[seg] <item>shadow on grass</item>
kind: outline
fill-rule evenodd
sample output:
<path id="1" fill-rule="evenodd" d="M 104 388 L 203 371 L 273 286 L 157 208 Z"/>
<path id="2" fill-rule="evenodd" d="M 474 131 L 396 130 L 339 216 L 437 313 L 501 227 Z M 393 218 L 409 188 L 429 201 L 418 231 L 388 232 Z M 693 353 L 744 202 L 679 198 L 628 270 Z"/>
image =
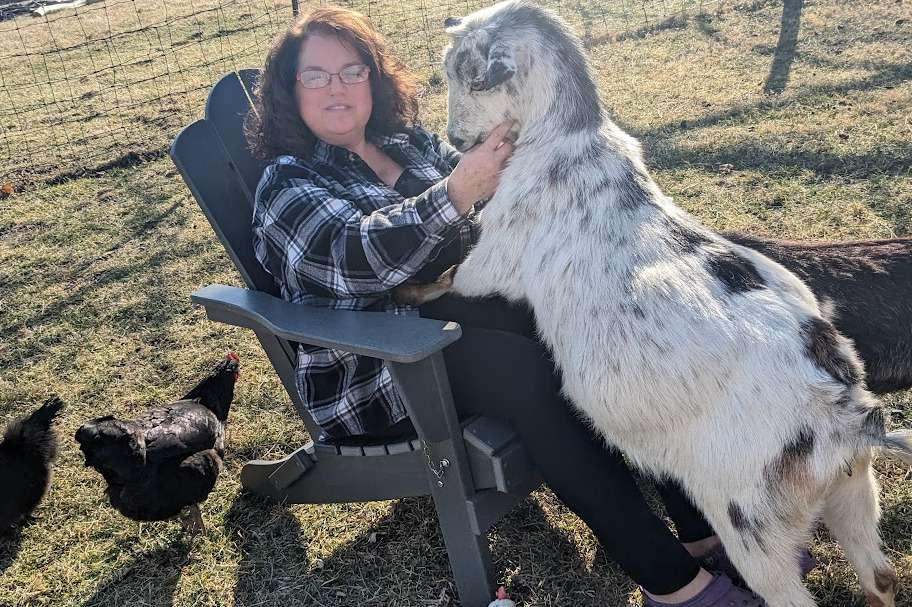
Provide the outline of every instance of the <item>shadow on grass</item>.
<path id="1" fill-rule="evenodd" d="M 817 600 L 818 607 L 866 607 L 866 603 L 858 588 L 853 586 L 847 582 L 853 578 L 849 576 L 842 576 L 838 578 L 834 577 L 825 577 L 822 585 L 809 580 L 808 587 Z"/>
<path id="2" fill-rule="evenodd" d="M 264 443 L 256 442 L 242 446 L 236 446 L 225 453 L 224 464 L 239 476 L 244 465 L 253 460 L 278 460 L 290 455 L 306 444 L 309 439 L 305 437 L 299 442 L 291 442 L 285 441 L 277 442 L 271 441 Z M 291 415 L 295 415 L 292 405 L 281 404 L 282 408 L 287 407 Z M 292 423 L 299 423 L 303 429 L 303 421 L 296 417 Z"/>
<path id="3" fill-rule="evenodd" d="M 176 539 L 169 545 L 144 553 L 136 555 L 132 562 L 111 573 L 94 594 L 81 607 L 114 607 L 140 604 L 146 607 L 170 607 L 173 603 L 173 595 L 180 579 L 181 570 L 188 561 L 190 550 L 190 544 L 180 539 Z"/>
<path id="4" fill-rule="evenodd" d="M 628 596 L 637 586 L 614 562 L 607 558 L 602 547 L 589 535 L 589 531 L 582 522 L 574 521 L 574 531 L 585 530 L 581 537 L 593 542 L 594 554 L 591 565 L 588 561 L 586 542 L 578 545 L 570 539 L 577 533 L 568 534 L 566 530 L 557 527 L 545 512 L 545 508 L 564 521 L 568 513 L 555 497 L 546 492 L 550 496 L 527 500 L 515 508 L 496 528 L 496 537 L 492 544 L 494 571 L 499 583 L 505 581 L 500 577 L 507 573 L 509 595 L 519 604 L 533 605 L 546 604 L 579 606 L 626 605 Z"/>
<path id="5" fill-rule="evenodd" d="M 781 99 L 775 96 L 752 103 L 738 105 L 691 120 L 684 121 L 676 120 L 645 130 L 628 129 L 637 136 L 644 139 L 660 140 L 669 135 L 693 129 L 714 126 L 720 123 L 731 123 L 737 121 L 760 120 L 757 115 L 772 111 L 780 111 L 791 106 L 805 105 L 838 95 L 884 88 L 894 88 L 912 79 L 912 62 L 884 64 L 874 67 L 876 71 L 870 75 L 837 84 L 808 87 L 795 92 L 786 99 Z"/>
<path id="6" fill-rule="evenodd" d="M 168 147 L 161 147 L 157 149 L 141 151 L 132 150 L 112 160 L 99 164 L 91 169 L 81 169 L 76 171 L 61 173 L 46 181 L 44 185 L 54 185 L 64 183 L 70 180 L 85 177 L 95 173 L 105 172 L 114 169 L 135 167 L 143 163 L 162 158 L 167 155 Z M 164 126 L 160 121 L 156 126 Z M 158 120 L 162 121 L 166 117 L 162 117 Z M 146 122 L 141 118 L 139 122 Z"/>
<path id="7" fill-rule="evenodd" d="M 22 530 L 21 526 L 17 526 L 0 534 L 0 575 L 2 575 L 14 562 L 21 546 L 22 538 Z"/>
<path id="8" fill-rule="evenodd" d="M 880 526 L 886 548 L 896 553 L 909 555 L 912 551 L 912 499 L 904 502 L 893 504 L 889 507 L 885 506 L 881 517 Z M 912 580 L 901 580 L 901 587 L 909 587 L 907 582 L 912 582 Z"/>
<path id="9" fill-rule="evenodd" d="M 650 165 L 662 170 L 669 170 L 687 167 L 700 167 L 710 170 L 714 167 L 729 164 L 737 170 L 752 170 L 780 177 L 805 171 L 824 179 L 833 177 L 857 180 L 866 180 L 879 176 L 900 177 L 912 173 L 912 144 L 905 142 L 900 145 L 894 144 L 891 148 L 874 150 L 867 153 L 852 153 L 840 154 L 773 147 L 774 143 L 766 145 L 757 140 L 729 145 L 710 145 L 682 149 L 676 145 L 654 147 L 649 158 Z M 874 213 L 889 223 L 898 237 L 912 233 L 912 222 L 906 208 L 890 197 L 875 204 L 872 199 L 866 203 Z"/>
<path id="10" fill-rule="evenodd" d="M 588 50 L 605 44 L 640 39 L 666 31 L 687 29 L 689 21 L 688 16 L 678 15 L 673 15 L 655 23 L 619 33 L 611 32 L 598 35 L 592 35 L 592 22 L 591 15 L 580 8 L 581 14 L 584 20 L 585 31 L 582 37 L 583 46 Z"/>
<path id="11" fill-rule="evenodd" d="M 244 607 L 279 602 L 289 605 L 311 605 L 302 583 L 308 562 L 306 549 L 302 544 L 300 523 L 284 506 L 249 493 L 242 493 L 237 495 L 224 519 L 225 533 L 236 546 L 240 554 L 235 591 L 234 607 Z M 295 595 L 301 599 L 300 603 L 295 602 Z"/>
<path id="12" fill-rule="evenodd" d="M 174 203 L 164 210 L 156 214 L 149 214 L 150 207 L 144 206 L 136 209 L 136 221 L 124 234 L 121 238 L 107 247 L 97 255 L 83 260 L 76 264 L 55 268 L 51 268 L 44 272 L 43 277 L 46 283 L 63 282 L 67 279 L 83 276 L 96 263 L 104 259 L 115 257 L 118 252 L 126 246 L 138 240 L 148 232 L 164 222 L 176 211 L 180 208 L 180 203 Z M 7 290 L 32 284 L 33 276 L 23 276 L 21 280 L 10 280 L 6 285 Z M 95 283 L 91 283 L 80 289 L 76 293 L 86 290 L 90 290 Z"/>
<path id="13" fill-rule="evenodd" d="M 69 315 L 77 313 L 80 306 L 91 305 L 92 299 L 98 290 L 112 284 L 121 284 L 126 288 L 130 282 L 142 287 L 135 290 L 139 300 L 112 311 L 110 320 L 128 332 L 151 331 L 154 342 L 163 346 L 169 346 L 168 327 L 176 309 L 190 307 L 188 294 L 176 293 L 161 279 L 161 271 L 170 261 L 195 257 L 209 245 L 205 242 L 186 242 L 172 243 L 155 236 L 156 229 L 167 223 L 180 226 L 188 222 L 187 214 L 180 213 L 181 203 L 175 202 L 162 209 L 161 200 L 152 193 L 129 192 L 141 200 L 130 210 L 124 209 L 123 235 L 95 256 L 71 265 L 48 269 L 40 278 L 46 284 L 74 282 L 78 285 L 68 291 L 66 295 L 37 307 L 35 313 L 4 328 L 5 334 L 14 335 L 48 323 L 58 323 Z M 28 363 L 32 357 L 53 345 L 50 339 L 37 344 L 28 339 L 11 350 L 7 361 L 1 361 L 8 373 Z M 124 248 L 137 243 L 144 243 L 147 254 L 140 261 L 118 261 L 118 256 Z M 34 276 L 23 276 L 21 280 L 7 285 L 8 293 L 33 286 Z M 92 269 L 97 262 L 103 262 L 107 265 L 102 269 Z M 80 316 L 98 313 L 88 310 Z"/>
<path id="14" fill-rule="evenodd" d="M 256 605 L 281 605 L 290 607 L 368 605 L 377 606 L 397 603 L 397 597 L 413 596 L 411 588 L 425 586 L 428 579 L 445 580 L 449 572 L 444 569 L 442 539 L 425 531 L 426 524 L 437 522 L 429 499 L 406 499 L 395 502 L 390 514 L 314 566 L 309 560 L 300 522 L 285 506 L 248 493 L 239 493 L 225 518 L 225 531 L 237 547 L 240 555 L 235 592 L 234 607 L 252 607 Z M 452 583 L 443 582 L 444 590 L 453 597 Z M 431 542 L 420 541 L 426 535 L 431 535 Z M 312 535 L 321 536 L 320 530 L 311 530 Z M 309 505 L 300 508 L 322 508 Z"/>
<path id="15" fill-rule="evenodd" d="M 241 553 L 233 607 L 250 607 L 254 605 L 313 606 L 451 605 L 458 604 L 454 582 L 431 498 L 403 498 L 394 502 L 389 512 L 315 565 L 308 560 L 300 522 L 285 507 L 249 494 L 239 494 L 225 520 L 225 530 Z M 604 562 L 590 572 L 580 556 L 580 551 L 562 530 L 555 528 L 535 501 L 529 499 L 507 516 L 492 532 L 492 559 L 496 581 L 501 584 L 507 576 L 511 595 L 516 601 L 530 604 L 543 597 L 560 597 L 575 605 L 599 604 L 595 598 L 617 593 L 617 572 Z M 318 541 L 326 541 L 323 530 L 307 530 Z M 324 506 L 299 506 L 306 509 Z"/>
<path id="16" fill-rule="evenodd" d="M 854 178 L 867 178 L 876 174 L 898 175 L 909 172 L 912 167 L 912 144 L 905 142 L 893 149 L 874 150 L 868 153 L 850 153 L 842 155 L 821 151 L 792 150 L 775 147 L 774 141 L 767 145 L 758 140 L 740 142 L 732 145 L 709 145 L 682 149 L 675 146 L 658 147 L 650 155 L 649 162 L 657 168 L 666 170 L 690 166 L 702 166 L 711 167 L 723 164 L 730 164 L 737 169 L 757 170 L 767 172 L 806 170 L 825 177 L 835 175 Z"/>
<path id="17" fill-rule="evenodd" d="M 782 92 L 786 87 L 795 53 L 795 49 L 800 28 L 800 18 L 804 0 L 784 0 L 778 42 L 770 72 L 764 84 L 763 91 L 768 94 L 777 94 Z"/>
<path id="18" fill-rule="evenodd" d="M 780 178 L 805 171 L 825 179 L 833 177 L 856 180 L 868 180 L 880 176 L 907 176 L 912 170 L 912 144 L 905 142 L 887 149 L 879 149 L 864 153 L 850 153 L 842 154 L 775 147 L 775 141 L 767 145 L 758 140 L 740 142 L 733 145 L 707 145 L 683 149 L 675 145 L 655 146 L 649 156 L 649 164 L 661 170 L 671 170 L 689 167 L 700 167 L 708 170 L 721 165 L 731 165 L 737 170 L 756 171 Z M 906 209 L 892 197 L 872 198 L 866 203 L 873 212 L 891 225 L 897 236 L 908 235 L 912 230 L 912 222 Z M 877 186 L 871 181 L 872 192 Z"/>

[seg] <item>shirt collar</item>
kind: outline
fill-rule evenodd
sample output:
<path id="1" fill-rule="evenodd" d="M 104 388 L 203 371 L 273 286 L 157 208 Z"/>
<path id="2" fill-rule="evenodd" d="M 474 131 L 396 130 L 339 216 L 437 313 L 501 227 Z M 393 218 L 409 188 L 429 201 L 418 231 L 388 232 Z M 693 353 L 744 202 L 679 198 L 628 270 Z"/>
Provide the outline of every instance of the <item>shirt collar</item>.
<path id="1" fill-rule="evenodd" d="M 313 160 L 317 162 L 334 165 L 347 165 L 353 161 L 354 155 L 345 148 L 328 143 L 320 139 L 316 139 L 312 155 Z M 367 139 L 385 151 L 391 148 L 402 149 L 408 145 L 409 137 L 407 133 L 401 132 L 388 135 L 368 131 L 366 135 Z"/>
<path id="2" fill-rule="evenodd" d="M 350 163 L 353 155 L 346 149 L 342 147 L 330 144 L 320 139 L 316 139 L 313 150 L 312 156 L 313 160 L 319 163 L 334 165 L 340 165 Z"/>
<path id="3" fill-rule="evenodd" d="M 391 135 L 385 135 L 377 133 L 368 133 L 368 139 L 383 150 L 389 147 L 396 147 L 401 148 L 407 145 L 409 141 L 409 137 L 407 133 L 403 132 L 399 132 Z"/>

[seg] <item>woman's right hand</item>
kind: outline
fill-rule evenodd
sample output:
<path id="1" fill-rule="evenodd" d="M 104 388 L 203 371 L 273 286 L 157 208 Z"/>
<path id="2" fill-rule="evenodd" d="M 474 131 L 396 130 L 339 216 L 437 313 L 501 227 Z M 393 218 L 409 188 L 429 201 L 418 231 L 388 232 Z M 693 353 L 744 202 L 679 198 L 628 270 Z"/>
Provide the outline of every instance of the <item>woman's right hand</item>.
<path id="1" fill-rule="evenodd" d="M 477 201 L 488 199 L 493 196 L 498 185 L 500 172 L 513 151 L 514 145 L 504 138 L 514 124 L 514 120 L 507 120 L 492 130 L 486 140 L 463 154 L 456 167 L 448 178 L 447 194 L 460 214 L 465 215 Z"/>

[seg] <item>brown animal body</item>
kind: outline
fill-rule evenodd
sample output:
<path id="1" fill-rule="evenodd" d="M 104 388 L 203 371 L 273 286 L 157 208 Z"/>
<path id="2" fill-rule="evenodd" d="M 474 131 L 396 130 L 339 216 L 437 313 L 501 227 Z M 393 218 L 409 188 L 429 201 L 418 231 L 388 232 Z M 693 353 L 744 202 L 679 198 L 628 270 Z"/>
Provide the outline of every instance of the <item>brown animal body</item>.
<path id="1" fill-rule="evenodd" d="M 723 233 L 724 237 L 736 243 L 753 249 L 776 261 L 794 273 L 807 284 L 820 300 L 828 302 L 833 309 L 833 321 L 839 331 L 853 340 L 865 367 L 867 386 L 870 391 L 879 394 L 912 388 L 912 238 L 834 242 L 801 242 L 765 239 L 734 233 Z"/>

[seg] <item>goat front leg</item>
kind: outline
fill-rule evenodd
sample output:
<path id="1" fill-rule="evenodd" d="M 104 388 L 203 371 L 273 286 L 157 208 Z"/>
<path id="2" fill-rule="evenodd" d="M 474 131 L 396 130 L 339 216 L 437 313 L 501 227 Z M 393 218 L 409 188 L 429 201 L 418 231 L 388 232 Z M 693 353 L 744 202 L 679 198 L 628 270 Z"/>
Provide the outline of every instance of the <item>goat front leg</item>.
<path id="1" fill-rule="evenodd" d="M 417 306 L 434 300 L 440 297 L 449 291 L 452 286 L 454 277 L 459 266 L 453 265 L 437 278 L 434 282 L 425 284 L 403 284 L 398 286 L 393 289 L 393 297 L 396 303 Z"/>
<path id="2" fill-rule="evenodd" d="M 462 263 L 451 267 L 432 283 L 424 284 L 406 284 L 396 287 L 393 291 L 394 300 L 400 304 L 419 305 L 436 299 L 449 292 L 466 297 L 483 297 L 498 294 L 514 301 L 524 298 L 518 287 L 518 261 L 520 252 L 518 248 L 505 250 L 490 243 L 497 241 L 490 237 L 479 242 Z"/>
<path id="3" fill-rule="evenodd" d="M 520 285 L 519 264 L 522 248 L 518 243 L 523 242 L 520 234 L 499 233 L 495 236 L 489 233 L 487 237 L 483 237 L 458 268 L 452 277 L 450 291 L 465 298 L 477 298 L 495 295 L 500 295 L 511 301 L 522 300 L 524 296 Z"/>

